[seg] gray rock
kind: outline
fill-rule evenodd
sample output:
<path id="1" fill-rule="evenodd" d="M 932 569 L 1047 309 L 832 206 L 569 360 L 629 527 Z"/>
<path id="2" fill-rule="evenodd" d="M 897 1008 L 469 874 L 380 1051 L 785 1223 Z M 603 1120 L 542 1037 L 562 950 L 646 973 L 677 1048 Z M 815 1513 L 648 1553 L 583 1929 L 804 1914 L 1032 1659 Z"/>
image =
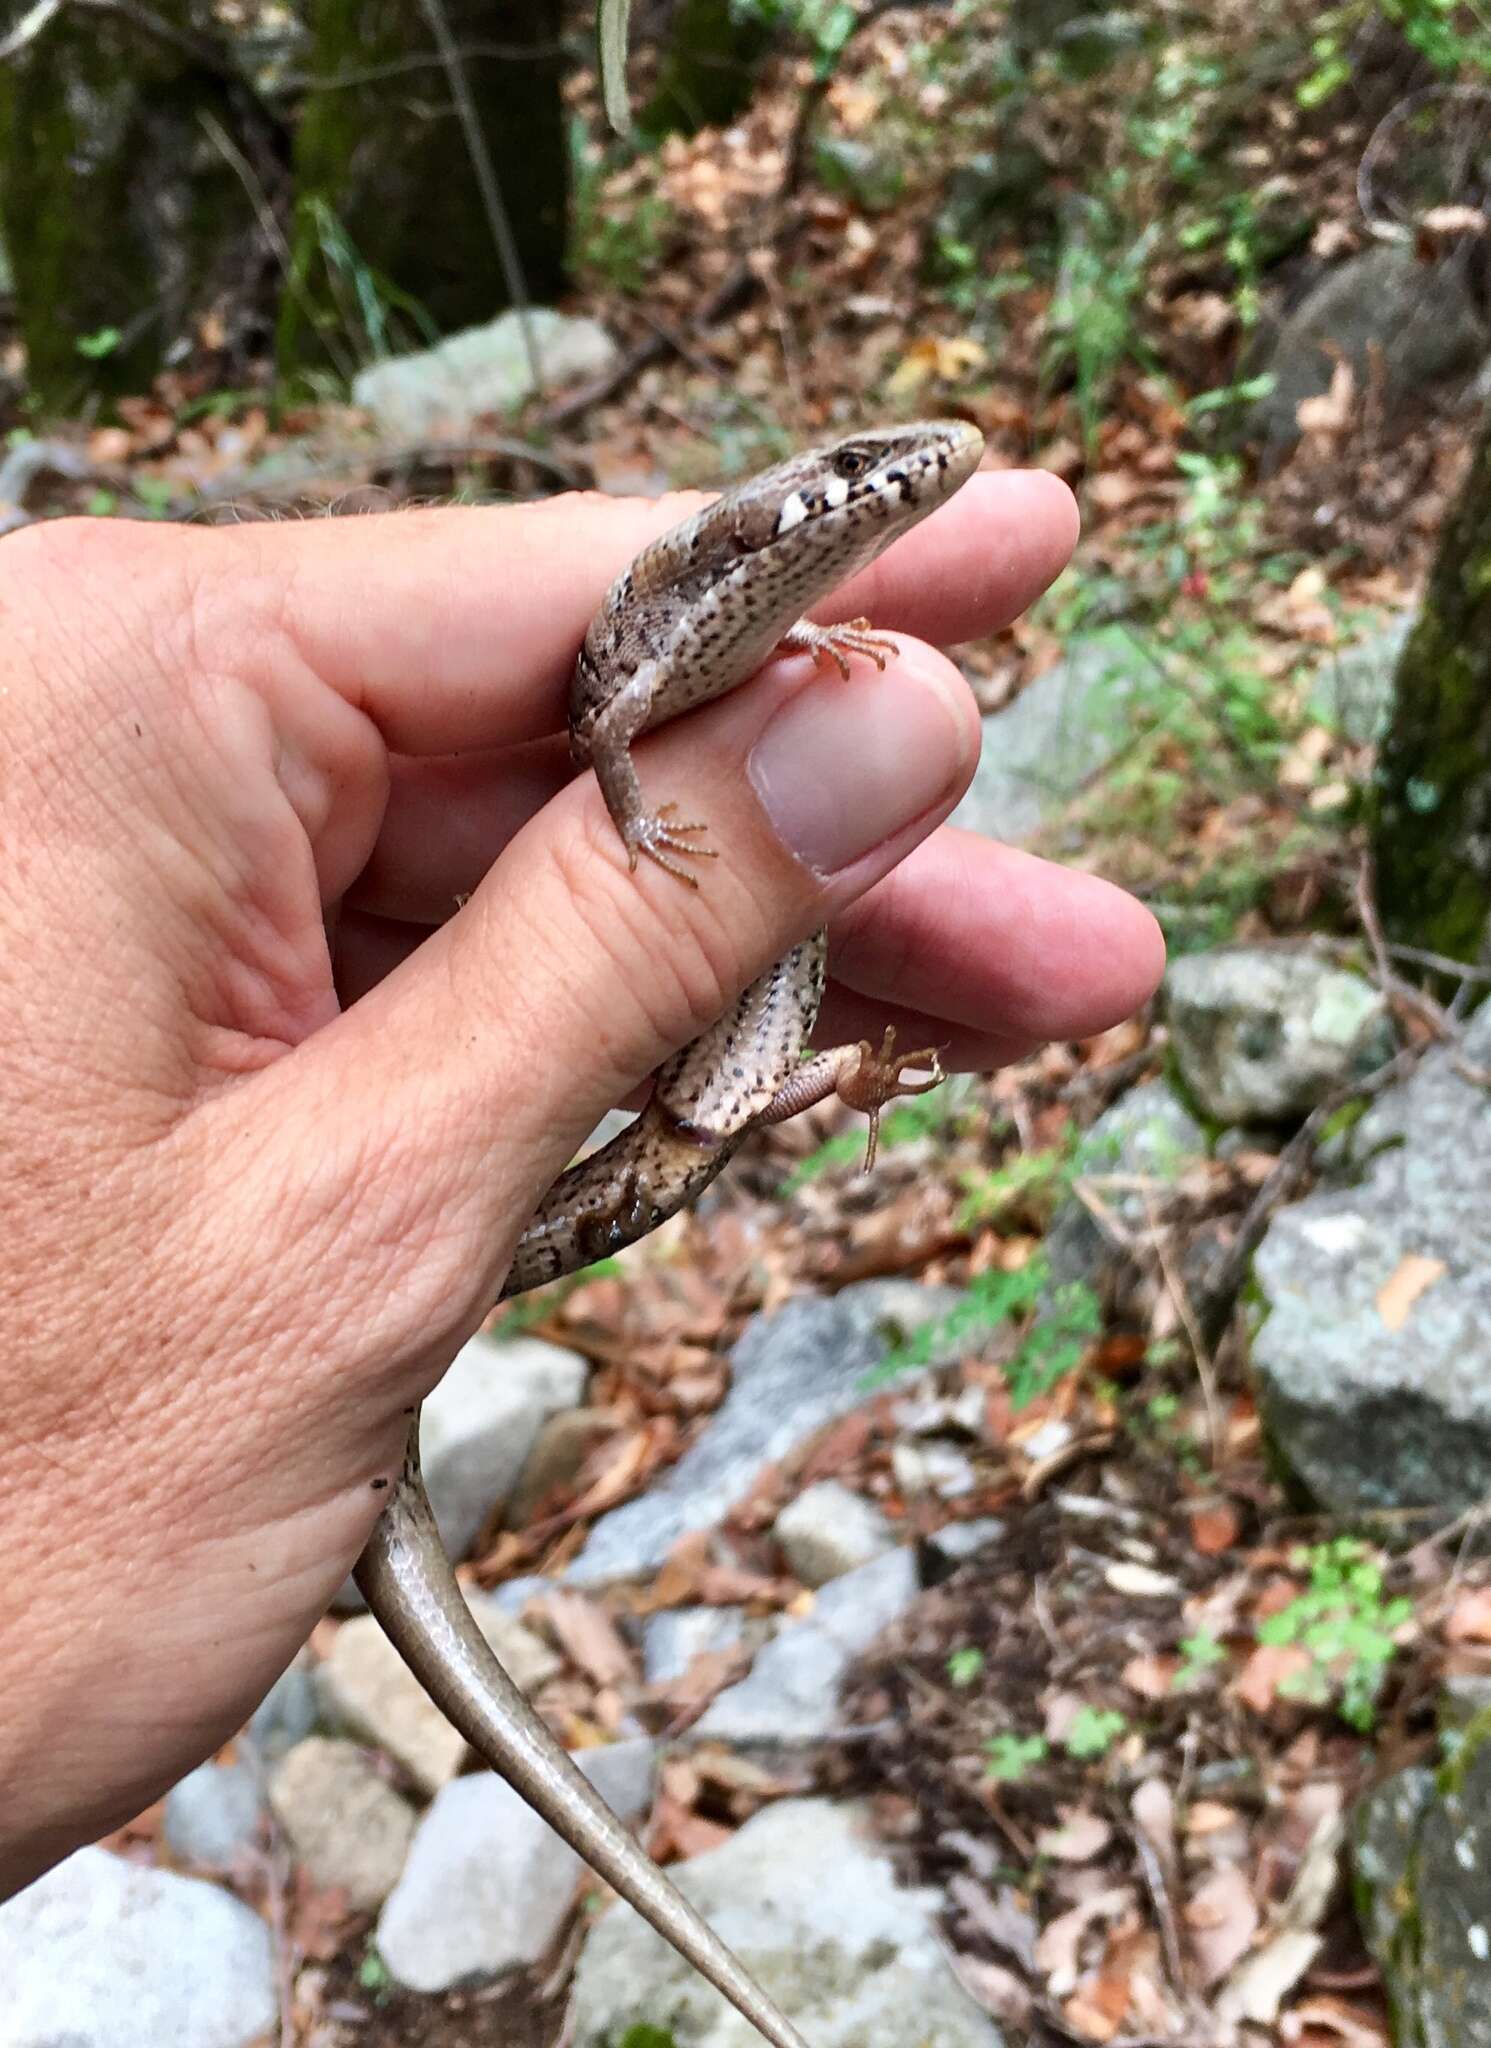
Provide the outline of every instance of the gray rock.
<path id="1" fill-rule="evenodd" d="M 806 1435 L 865 1399 L 867 1377 L 904 1335 L 947 1310 L 956 1294 L 900 1281 L 871 1281 L 846 1288 L 832 1299 L 798 1298 L 775 1313 L 753 1317 L 732 1351 L 730 1392 L 700 1438 L 648 1494 L 606 1515 L 565 1575 L 574 1584 L 592 1584 L 641 1575 L 656 1568 L 681 1536 L 715 1525 L 748 1488 L 762 1465 L 779 1460 Z"/>
<path id="2" fill-rule="evenodd" d="M 779 1513 L 772 1531 L 793 1573 L 809 1587 L 818 1587 L 895 1547 L 896 1537 L 884 1514 L 866 1499 L 835 1480 L 826 1480 L 807 1487 Z"/>
<path id="3" fill-rule="evenodd" d="M 1365 980 L 1308 953 L 1235 946 L 1180 958 L 1166 972 L 1165 993 L 1173 1050 L 1181 1077 L 1204 1113 L 1225 1124 L 1264 1123 L 1306 1114 L 1330 1090 L 1381 1065 L 1395 1049 L 1391 1018 L 1384 997 Z"/>
<path id="4" fill-rule="evenodd" d="M 1407 245 L 1377 245 L 1331 268 L 1278 327 L 1268 352 L 1249 363 L 1249 375 L 1267 370 L 1274 378 L 1272 389 L 1257 401 L 1249 417 L 1248 436 L 1277 458 L 1299 438 L 1297 411 L 1301 400 L 1327 393 L 1338 357 L 1352 364 L 1359 392 L 1369 381 L 1389 408 L 1423 396 L 1430 387 L 1470 376 L 1485 359 L 1491 342 L 1475 304 L 1465 264 L 1457 262 L 1423 263 Z"/>
<path id="5" fill-rule="evenodd" d="M 1407 1769 L 1361 1801 L 1353 1821 L 1357 1902 L 1363 1934 L 1386 1979 L 1400 2048 L 1477 2048 L 1491 2040 L 1491 1717 L 1484 1717 L 1469 1729 L 1452 1761 L 1436 1775 L 1426 1769 Z"/>
<path id="6" fill-rule="evenodd" d="M 1000 2032 L 960 1987 L 937 1934 L 935 1893 L 897 1887 L 889 1860 L 868 1835 L 861 1810 L 814 1799 L 774 1804 L 751 1819 L 728 1843 L 673 1870 L 670 1874 L 816 2048 L 863 2048 L 866 2042 L 908 2042 L 919 2048 L 1001 2048 Z M 756 2033 L 626 1905 L 608 1910 L 587 1941 L 576 1972 L 573 2009 L 576 2048 L 607 2048 L 636 2023 L 666 2027 L 678 2048 L 760 2048 Z"/>
<path id="7" fill-rule="evenodd" d="M 444 1786 L 421 1822 L 401 1879 L 379 1917 L 376 1946 L 391 1972 L 402 1983 L 426 1993 L 539 1960 L 548 1948 L 568 1912 L 583 1866 L 580 1858 L 500 1778 L 482 1772 Z M 624 1819 L 636 1817 L 650 1804 L 654 1750 L 643 1740 L 578 1753 L 575 1761 Z"/>
<path id="8" fill-rule="evenodd" d="M 251 1718 L 246 1731 L 259 1754 L 268 1763 L 276 1761 L 298 1742 L 315 1731 L 320 1705 L 314 1670 L 310 1665 L 298 1661 L 281 1674 Z"/>
<path id="9" fill-rule="evenodd" d="M 0 1907 L 0 1982 L 5 1986 L 0 2038 L 7 2048 L 247 2048 L 275 2024 L 277 2005 L 275 1963 L 269 1929 L 254 1912 L 214 1884 L 128 1863 L 96 1847 L 78 1852 Z"/>
<path id="10" fill-rule="evenodd" d="M 786 1745 L 817 1742 L 839 1726 L 838 1696 L 843 1674 L 854 1657 L 913 1602 L 919 1589 L 915 1556 L 909 1547 L 899 1547 L 828 1583 L 817 1595 L 811 1614 L 785 1624 L 758 1654 L 748 1677 L 719 1694 L 693 1729 L 696 1736 L 732 1742 Z"/>
<path id="11" fill-rule="evenodd" d="M 1002 1520 L 992 1517 L 980 1517 L 964 1521 L 950 1523 L 934 1533 L 929 1540 L 930 1546 L 941 1558 L 952 1564 L 960 1564 L 997 1544 L 1003 1537 L 1006 1525 Z"/>
<path id="12" fill-rule="evenodd" d="M 270 1787 L 271 1804 L 296 1858 L 318 1887 L 344 1890 L 353 1909 L 368 1912 L 381 1904 L 400 1877 L 416 1825 L 415 1811 L 379 1773 L 370 1755 L 352 1742 L 313 1736 L 296 1745 L 277 1766 Z"/>
<path id="13" fill-rule="evenodd" d="M 206 1763 L 177 1783 L 166 1796 L 162 1820 L 163 1835 L 174 1853 L 183 1860 L 206 1867 L 227 1868 L 254 1840 L 264 1805 L 259 1774 L 246 1765 Z"/>
<path id="14" fill-rule="evenodd" d="M 419 1684 L 371 1615 L 345 1621 L 317 1677 L 326 1721 L 380 1747 L 399 1762 L 420 1789 L 431 1795 L 457 1774 L 465 1758 L 465 1742 Z M 526 1689 L 536 1688 L 559 1668 L 554 1653 L 496 1603 L 480 1598 L 470 1603 L 476 1622 L 515 1681 Z"/>
<path id="15" fill-rule="evenodd" d="M 1316 720 L 1358 745 L 1375 744 L 1385 732 L 1391 707 L 1396 670 L 1417 617 L 1412 610 L 1402 610 L 1356 642 L 1331 654 L 1317 668 L 1309 694 L 1309 710 Z"/>
<path id="16" fill-rule="evenodd" d="M 1491 1095 L 1456 1072 L 1454 1049 L 1431 1052 L 1408 1081 L 1381 1096 L 1351 1134 L 1361 1176 L 1355 1186 L 1320 1190 L 1275 1216 L 1253 1264 L 1268 1309 L 1252 1349 L 1264 1419 L 1276 1448 L 1316 1498 L 1335 1513 L 1426 1507 L 1460 1510 L 1479 1502 L 1491 1488 L 1491 1301 Z M 1474 1018 L 1463 1042 L 1470 1065 L 1491 1063 L 1491 1006 Z M 1417 1290 L 1397 1307 L 1384 1288 L 1417 1272 Z"/>
<path id="17" fill-rule="evenodd" d="M 1443 1681 L 1437 1707 L 1437 1723 L 1441 1735 L 1462 1733 L 1483 1715 L 1491 1722 L 1491 1673 L 1448 1673 Z"/>
<path id="18" fill-rule="evenodd" d="M 644 1676 L 649 1683 L 664 1683 L 682 1676 L 697 1655 L 729 1651 L 746 1638 L 746 1614 L 742 1607 L 700 1607 L 663 1611 L 647 1618 L 643 1630 Z"/>
<path id="19" fill-rule="evenodd" d="M 964 1497 L 976 1488 L 977 1476 L 970 1457 L 954 1445 L 943 1442 L 927 1441 L 918 1443 L 898 1442 L 892 1447 L 891 1460 L 893 1474 L 900 1492 L 910 1497 L 926 1494 L 949 1500 Z"/>
<path id="20" fill-rule="evenodd" d="M 422 1407 L 420 1445 L 424 1478 L 445 1547 L 452 1558 L 462 1558 L 493 1511 L 507 1502 L 517 1484 L 544 1423 L 558 1412 L 577 1406 L 583 1398 L 587 1376 L 585 1362 L 575 1353 L 527 1336 L 498 1343 L 480 1336 L 465 1345 Z"/>
<path id="21" fill-rule="evenodd" d="M 1164 679 L 1138 634 L 1116 623 L 1072 641 L 1063 659 L 1027 686 L 1009 707 L 985 716 L 982 753 L 972 784 L 952 815 L 952 824 L 1013 844 L 1026 843 L 1059 818 L 1067 806 L 1134 738 L 1136 710 L 1159 696 Z"/>
<path id="22" fill-rule="evenodd" d="M 1080 1146 L 1079 1163 L 1121 1228 L 1142 1233 L 1155 1198 L 1187 1167 L 1207 1154 L 1207 1134 L 1166 1079 L 1157 1078 L 1130 1089 L 1096 1120 Z M 1058 1205 L 1044 1244 L 1054 1286 L 1083 1284 L 1096 1287 L 1125 1262 L 1123 1248 L 1102 1229 L 1083 1201 L 1069 1194 Z M 1132 1183 L 1141 1178 L 1155 1184 L 1147 1204 L 1145 1191 Z"/>
<path id="23" fill-rule="evenodd" d="M 556 1489 L 569 1488 L 592 1452 L 615 1434 L 616 1420 L 613 1411 L 584 1407 L 569 1408 L 549 1417 L 538 1431 L 520 1476 L 508 1500 L 505 1519 L 509 1528 L 524 1528 Z"/>
<path id="24" fill-rule="evenodd" d="M 515 312 L 505 312 L 490 323 L 449 336 L 433 349 L 375 363 L 357 374 L 352 387 L 353 402 L 371 413 L 379 430 L 388 436 L 418 440 L 467 437 L 484 415 L 509 413 L 534 394 L 522 322 Z M 527 316 L 537 347 L 544 389 L 605 372 L 616 359 L 616 344 L 598 321 L 534 307 Z"/>

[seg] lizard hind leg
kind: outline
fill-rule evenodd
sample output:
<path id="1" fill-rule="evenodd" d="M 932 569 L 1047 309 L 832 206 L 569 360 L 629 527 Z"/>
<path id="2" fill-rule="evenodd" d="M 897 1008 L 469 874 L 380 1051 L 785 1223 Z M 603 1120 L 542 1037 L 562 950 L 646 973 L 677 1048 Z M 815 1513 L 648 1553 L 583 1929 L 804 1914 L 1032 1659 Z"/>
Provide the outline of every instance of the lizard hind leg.
<path id="1" fill-rule="evenodd" d="M 895 1026 L 887 1026 L 878 1053 L 867 1041 L 833 1048 L 814 1055 L 791 1074 L 756 1120 L 767 1124 L 781 1122 L 833 1094 L 849 1108 L 865 1111 L 870 1119 L 864 1172 L 872 1170 L 878 1151 L 880 1114 L 885 1105 L 899 1097 L 925 1094 L 946 1079 L 937 1047 L 897 1054 Z M 925 1078 L 903 1079 L 905 1068 L 927 1068 Z"/>

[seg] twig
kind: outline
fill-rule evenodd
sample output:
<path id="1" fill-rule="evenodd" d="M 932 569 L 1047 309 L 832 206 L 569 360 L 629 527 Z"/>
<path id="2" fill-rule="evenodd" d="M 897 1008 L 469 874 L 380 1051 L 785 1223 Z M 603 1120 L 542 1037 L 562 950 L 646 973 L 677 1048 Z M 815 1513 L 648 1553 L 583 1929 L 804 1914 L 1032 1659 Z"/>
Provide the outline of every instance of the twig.
<path id="1" fill-rule="evenodd" d="M 240 147 L 211 112 L 204 108 L 198 110 L 198 118 L 205 133 L 241 181 L 260 228 L 281 271 L 282 283 L 318 334 L 342 382 L 350 385 L 355 366 L 340 356 L 329 335 L 321 330 L 308 294 L 292 258 L 290 248 L 259 177 Z"/>
<path id="2" fill-rule="evenodd" d="M 1143 1197 L 1147 1221 L 1166 1290 L 1190 1341 L 1203 1396 L 1213 1470 L 1222 1464 L 1224 1446 L 1215 1361 L 1200 1325 L 1188 1292 L 1170 1257 L 1164 1227 L 1157 1218 L 1151 1196 L 1146 1192 Z"/>
<path id="3" fill-rule="evenodd" d="M 674 336 L 656 328 L 624 354 L 610 369 L 566 394 L 539 413 L 538 425 L 549 430 L 564 428 L 595 406 L 609 400 L 654 362 L 664 359 L 677 348 Z M 758 282 L 749 263 L 741 261 L 706 302 L 693 326 L 698 334 L 733 312 L 750 297 Z"/>
<path id="4" fill-rule="evenodd" d="M 534 392 L 543 389 L 542 366 L 532 319 L 528 290 L 510 218 L 496 175 L 460 54 L 441 0 L 421 0 L 421 5 L 440 54 L 464 136 L 503 275 L 508 300 L 517 317 Z"/>
<path id="5" fill-rule="evenodd" d="M 1477 102 L 1491 109 L 1491 90 L 1472 84 L 1446 84 L 1427 87 L 1398 101 L 1381 119 L 1364 149 L 1358 165 L 1356 192 L 1358 206 L 1369 231 L 1377 240 L 1402 243 L 1410 238 L 1411 230 L 1407 224 L 1384 220 L 1376 213 L 1372 188 L 1372 176 L 1393 132 L 1404 120 L 1434 101 Z"/>
<path id="6" fill-rule="evenodd" d="M 276 77 L 272 90 L 274 98 L 297 92 L 326 92 L 350 89 L 421 71 L 443 68 L 442 54 L 418 52 L 376 64 L 330 73 L 285 72 Z M 463 62 L 486 59 L 508 62 L 548 62 L 564 57 L 567 47 L 562 41 L 519 44 L 483 41 L 458 44 L 457 53 Z"/>
<path id="7" fill-rule="evenodd" d="M 0 40 L 0 62 L 8 61 L 40 36 L 53 19 L 63 11 L 68 0 L 36 0 L 33 5 L 7 36 Z"/>

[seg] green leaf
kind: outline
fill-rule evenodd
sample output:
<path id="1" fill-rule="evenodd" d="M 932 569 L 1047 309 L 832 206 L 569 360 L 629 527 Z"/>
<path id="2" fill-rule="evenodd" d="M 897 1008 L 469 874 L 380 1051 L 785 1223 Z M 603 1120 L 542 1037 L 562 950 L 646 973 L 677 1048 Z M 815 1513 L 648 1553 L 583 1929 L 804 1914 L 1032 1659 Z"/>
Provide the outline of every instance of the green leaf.
<path id="1" fill-rule="evenodd" d="M 76 339 L 75 346 L 78 353 L 91 360 L 100 360 L 114 353 L 120 345 L 123 337 L 118 327 L 106 326 L 86 336 L 80 336 Z"/>
<path id="2" fill-rule="evenodd" d="M 631 0 L 597 0 L 597 37 L 600 75 L 605 112 L 615 132 L 624 139 L 631 139 L 633 130 L 626 78 L 629 23 Z"/>

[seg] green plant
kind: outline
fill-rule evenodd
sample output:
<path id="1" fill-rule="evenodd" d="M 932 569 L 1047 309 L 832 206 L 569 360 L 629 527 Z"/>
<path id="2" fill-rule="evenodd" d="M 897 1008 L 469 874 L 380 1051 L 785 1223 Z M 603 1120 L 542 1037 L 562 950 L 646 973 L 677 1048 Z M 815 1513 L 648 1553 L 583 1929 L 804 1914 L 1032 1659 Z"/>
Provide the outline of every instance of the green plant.
<path id="1" fill-rule="evenodd" d="M 956 1077 L 923 1095 L 898 1102 L 881 1118 L 879 1148 L 881 1155 L 901 1145 L 946 1134 L 966 1108 L 969 1089 L 965 1077 Z M 838 1133 L 826 1140 L 796 1166 L 783 1184 L 782 1193 L 789 1197 L 825 1173 L 840 1166 L 858 1164 L 865 1156 L 865 1138 L 862 1129 Z"/>
<path id="2" fill-rule="evenodd" d="M 675 210 L 657 190 L 643 188 L 621 197 L 606 181 L 611 164 L 608 153 L 589 141 L 584 123 L 576 116 L 569 125 L 571 175 L 570 266 L 578 272 L 592 274 L 612 289 L 633 297 L 643 291 L 664 257 L 675 228 Z M 638 174 L 648 169 L 641 163 Z"/>
<path id="3" fill-rule="evenodd" d="M 360 1988 L 382 1998 L 391 1988 L 393 1981 L 391 1973 L 386 1963 L 370 1939 L 358 1966 L 357 1978 Z"/>
<path id="4" fill-rule="evenodd" d="M 1387 1598 L 1382 1567 L 1377 1555 L 1360 1540 L 1342 1537 L 1295 1551 L 1291 1562 L 1310 1573 L 1308 1589 L 1258 1626 L 1259 1643 L 1276 1646 L 1297 1645 L 1309 1655 L 1308 1667 L 1281 1680 L 1279 1692 L 1320 1706 L 1333 1702 L 1342 1719 L 1361 1732 L 1369 1732 L 1375 1721 L 1376 1702 L 1397 1647 L 1396 1635 L 1413 1617 L 1413 1603 L 1405 1597 Z"/>
<path id="5" fill-rule="evenodd" d="M 79 354 L 90 360 L 102 360 L 115 353 L 119 348 L 123 339 L 122 331 L 114 326 L 105 326 L 87 335 L 77 337 L 74 345 Z"/>
<path id="6" fill-rule="evenodd" d="M 645 2022 L 633 2022 L 621 2036 L 619 2048 L 675 2048 L 674 2037 L 670 2029 Z"/>
<path id="7" fill-rule="evenodd" d="M 977 1276 L 943 1315 L 930 1320 L 889 1353 L 882 1365 L 867 1378 L 870 1385 L 929 1364 L 932 1359 L 981 1342 L 989 1333 L 1040 1304 L 1042 1312 L 1004 1368 L 1015 1406 L 1022 1406 L 1046 1391 L 1078 1363 L 1087 1341 L 1100 1326 L 1099 1306 L 1090 1288 L 1078 1283 L 1049 1292 L 1049 1263 L 1039 1253 L 1015 1271 L 992 1270 Z"/>
<path id="8" fill-rule="evenodd" d="M 1088 1760 L 1104 1757 L 1129 1726 L 1126 1717 L 1116 1710 L 1099 1710 L 1087 1705 L 1078 1710 L 1064 1737 L 1062 1745 L 1074 1759 Z"/>
<path id="9" fill-rule="evenodd" d="M 998 1783 L 1018 1783 L 1027 1776 L 1032 1766 L 1043 1760 L 1048 1755 L 1048 1743 L 1040 1736 L 1023 1737 L 1013 1733 L 1002 1733 L 987 1740 L 984 1747 L 986 1757 L 985 1776 Z"/>
<path id="10" fill-rule="evenodd" d="M 1105 197 L 1094 194 L 1071 213 L 1058 266 L 1056 289 L 1050 305 L 1043 371 L 1047 380 L 1057 381 L 1070 372 L 1086 447 L 1095 451 L 1114 376 L 1124 361 L 1144 356 L 1137 313 L 1149 262 L 1160 236 L 1157 222 L 1135 231 L 1128 217 Z"/>
<path id="11" fill-rule="evenodd" d="M 1184 1638 L 1179 1645 L 1181 1660 L 1172 1680 L 1173 1688 L 1184 1689 L 1191 1685 L 1207 1671 L 1226 1660 L 1226 1649 L 1208 1630 L 1201 1629 Z"/>
<path id="12" fill-rule="evenodd" d="M 985 1661 L 984 1652 L 973 1646 L 966 1646 L 954 1650 L 947 1656 L 946 1669 L 949 1682 L 956 1688 L 965 1688 L 974 1683 L 984 1668 Z"/>

